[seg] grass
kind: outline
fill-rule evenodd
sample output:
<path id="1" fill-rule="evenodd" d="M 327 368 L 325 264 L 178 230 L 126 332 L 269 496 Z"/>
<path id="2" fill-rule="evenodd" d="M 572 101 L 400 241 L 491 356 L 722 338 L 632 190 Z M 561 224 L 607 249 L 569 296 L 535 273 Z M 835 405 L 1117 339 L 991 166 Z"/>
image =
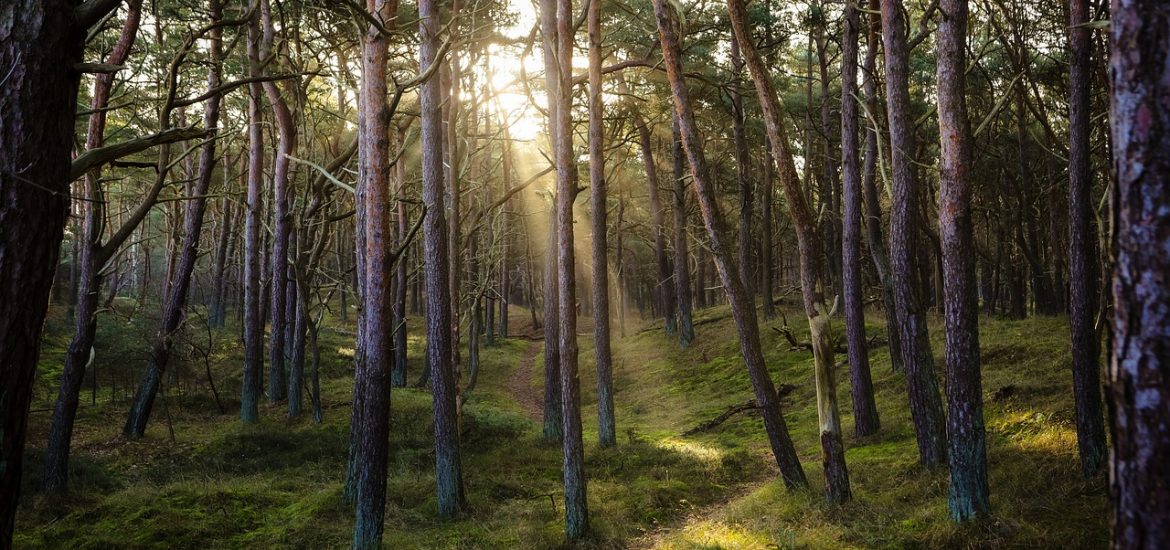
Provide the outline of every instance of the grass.
<path id="1" fill-rule="evenodd" d="M 684 351 L 652 321 L 629 323 L 627 336 L 613 343 L 619 446 L 605 450 L 596 445 L 595 382 L 591 336 L 580 337 L 580 363 L 592 532 L 584 547 L 742 548 L 1100 547 L 1108 539 L 1104 480 L 1080 478 L 1072 416 L 1067 330 L 1062 319 L 985 320 L 981 326 L 993 517 L 961 526 L 946 519 L 946 471 L 920 468 L 901 375 L 891 372 L 885 347 L 870 352 L 883 431 L 866 439 L 846 438 L 854 501 L 835 507 L 824 503 L 810 353 L 793 351 L 770 329 L 763 336 L 772 379 L 795 388 L 784 400 L 785 416 L 812 485 L 809 491 L 786 492 L 779 481 L 758 416 L 742 413 L 710 432 L 684 438 L 680 433 L 752 396 L 726 307 L 698 311 L 697 341 Z M 210 365 L 226 411 L 220 414 L 203 381 L 203 358 L 178 362 L 184 393 L 171 392 L 158 409 L 145 439 L 127 442 L 117 434 L 128 405 L 125 395 L 103 395 L 80 411 L 71 466 L 73 490 L 63 497 L 35 493 L 49 416 L 42 412 L 31 416 L 24 493 L 15 542 L 18 548 L 328 548 L 348 546 L 353 512 L 341 499 L 352 385 L 352 326 L 334 323 L 322 333 L 324 423 L 286 419 L 281 405 L 265 406 L 260 424 L 245 427 L 237 421 L 240 358 L 232 328 L 216 335 Z M 435 503 L 430 394 L 418 389 L 394 390 L 392 398 L 391 457 L 385 542 L 391 548 L 549 548 L 563 545 L 560 445 L 541 440 L 539 426 L 516 402 L 509 386 L 523 354 L 541 343 L 513 338 L 482 350 L 480 382 L 464 407 L 461 428 L 468 511 L 458 520 L 440 520 Z M 138 337 L 112 330 L 99 333 L 98 369 L 104 372 L 139 370 Z M 51 395 L 52 362 L 59 359 L 67 324 L 59 321 L 51 326 L 38 395 Z M 841 368 L 838 392 L 846 431 L 852 430 L 847 369 Z M 417 377 L 422 341 L 412 337 L 410 381 Z M 542 378 L 539 354 L 529 381 L 538 389 Z M 869 334 L 884 335 L 883 319 L 870 319 Z M 934 341 L 941 372 L 941 331 L 935 328 Z M 524 312 L 513 311 L 513 328 L 525 322 Z M 798 338 L 807 332 L 793 322 Z"/>

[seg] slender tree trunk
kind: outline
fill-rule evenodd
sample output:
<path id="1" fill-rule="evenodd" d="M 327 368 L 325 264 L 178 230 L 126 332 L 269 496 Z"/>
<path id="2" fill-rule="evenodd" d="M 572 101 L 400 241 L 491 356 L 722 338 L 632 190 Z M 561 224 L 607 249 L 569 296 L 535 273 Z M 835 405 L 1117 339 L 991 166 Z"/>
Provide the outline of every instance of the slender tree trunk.
<path id="1" fill-rule="evenodd" d="M 1092 209 L 1092 175 L 1090 169 L 1090 112 L 1091 30 L 1084 26 L 1090 20 L 1088 0 L 1071 0 L 1070 6 L 1069 47 L 1070 51 L 1069 102 L 1069 280 L 1070 306 L 1069 317 L 1072 352 L 1072 370 L 1079 452 L 1083 475 L 1092 476 L 1105 464 L 1107 451 L 1103 418 L 1100 384 L 1100 343 L 1094 325 L 1099 309 L 1099 270 L 1096 231 Z"/>
<path id="2" fill-rule="evenodd" d="M 683 79 L 679 41 L 671 8 L 664 0 L 654 0 L 654 10 L 676 116 L 680 127 L 681 140 L 686 153 L 716 266 L 731 307 L 739 335 L 740 347 L 755 393 L 756 403 L 760 406 L 770 445 L 786 486 L 792 488 L 807 486 L 807 481 L 781 412 L 779 400 L 767 370 L 762 351 L 757 318 L 753 302 L 746 289 L 730 250 L 728 232 L 716 202 L 714 188 L 708 177 L 708 171 L 687 89 Z"/>
<path id="3" fill-rule="evenodd" d="M 863 85 L 867 109 L 870 119 L 866 132 L 865 158 L 862 170 L 862 184 L 865 206 L 865 222 L 868 246 L 881 287 L 882 304 L 886 320 L 886 330 L 892 370 L 901 373 L 904 369 L 896 310 L 893 281 L 887 249 L 887 242 L 882 230 L 882 215 L 877 180 L 880 161 L 879 141 L 881 137 L 879 131 L 881 118 L 879 110 L 876 60 L 881 40 L 880 31 L 881 24 L 878 0 L 869 0 L 869 26 L 867 38 L 867 49 L 863 67 Z"/>
<path id="4" fill-rule="evenodd" d="M 222 217 L 219 227 L 220 231 L 217 240 L 211 285 L 212 293 L 208 306 L 208 321 L 213 328 L 223 328 L 225 324 L 226 298 L 226 280 L 225 276 L 229 254 L 229 247 L 233 234 L 236 229 L 233 225 L 235 207 L 230 196 L 231 188 L 225 169 L 224 194 L 220 209 Z M 224 164 L 230 166 L 225 153 Z"/>
<path id="5" fill-rule="evenodd" d="M 289 242 L 291 229 L 289 156 L 295 154 L 297 137 L 295 121 L 276 81 L 266 81 L 262 86 L 273 110 L 278 136 L 278 147 L 274 158 L 273 195 L 273 212 L 274 218 L 271 263 L 271 322 L 269 354 L 268 398 L 271 403 L 286 399 L 287 390 L 285 354 L 286 348 L 287 323 L 290 317 L 287 305 L 288 283 Z M 261 59 L 267 59 L 273 55 L 274 28 L 268 0 L 261 0 L 260 7 L 263 30 L 260 52 Z"/>
<path id="6" fill-rule="evenodd" d="M 220 96 L 214 93 L 206 102 L 203 123 L 213 137 L 202 145 L 198 175 L 195 181 L 187 186 L 187 199 L 184 203 L 184 217 L 182 247 L 164 304 L 161 329 L 151 349 L 146 373 L 138 388 L 123 431 L 126 436 L 136 438 L 144 436 L 161 380 L 169 362 L 171 351 L 184 319 L 191 281 L 199 254 L 199 247 L 207 201 L 206 197 L 216 165 L 215 137 L 219 123 Z M 217 28 L 208 32 L 210 70 L 208 78 L 208 90 L 213 91 L 220 86 L 222 68 L 221 31 Z M 222 8 L 218 0 L 210 0 L 211 20 L 222 19 Z"/>
<path id="7" fill-rule="evenodd" d="M 604 160 L 602 90 L 602 61 L 601 0 L 590 0 L 588 7 L 589 62 L 589 119 L 588 136 L 592 226 L 592 258 L 594 339 L 597 385 L 598 439 L 602 447 L 616 445 L 616 435 L 612 378 L 612 356 L 610 342 L 610 315 L 608 269 L 607 213 L 608 207 Z"/>
<path id="8" fill-rule="evenodd" d="M 968 0 L 940 0 L 940 10 L 947 15 L 940 20 L 937 35 L 937 52 L 938 112 L 940 136 L 940 165 L 939 229 L 942 251 L 948 392 L 947 436 L 949 441 L 950 485 L 948 504 L 952 520 L 963 521 L 990 513 L 979 350 L 978 301 L 975 269 L 973 224 L 971 215 L 972 189 L 969 172 L 971 160 L 971 136 L 965 99 L 966 44 Z"/>
<path id="9" fill-rule="evenodd" d="M 455 267 L 449 263 L 446 211 L 442 156 L 443 129 L 441 117 L 440 81 L 433 77 L 424 82 L 420 91 L 421 134 L 424 216 L 423 222 L 426 305 L 426 358 L 433 381 L 437 495 L 440 515 L 453 518 L 464 505 L 464 497 L 456 410 L 457 384 L 453 353 L 453 308 L 449 271 Z M 441 63 L 438 36 L 441 25 L 435 0 L 423 0 L 420 4 L 420 66 L 429 69 L 434 63 Z"/>
<path id="10" fill-rule="evenodd" d="M 85 175 L 83 186 L 86 200 L 82 202 L 83 217 L 83 233 L 75 234 L 74 239 L 82 241 L 77 247 L 78 253 L 73 260 L 77 273 L 76 295 L 73 299 L 76 306 L 73 317 L 75 332 L 66 354 L 58 396 L 54 409 L 45 458 L 42 488 L 47 491 L 60 491 L 67 487 L 71 440 L 86 369 L 91 359 L 96 329 L 96 317 L 102 279 L 101 268 L 97 263 L 100 256 L 105 211 L 100 179 L 100 169 L 94 169 Z M 90 150 L 103 145 L 108 103 L 114 74 L 96 75 L 91 103 L 93 112 L 89 117 L 85 149 Z M 141 17 L 141 0 L 129 3 L 127 16 L 117 43 L 105 62 L 116 66 L 124 63 L 136 39 Z"/>
<path id="11" fill-rule="evenodd" d="M 669 283 L 671 272 L 665 246 L 665 231 L 658 183 L 657 166 L 654 161 L 650 130 L 641 115 L 635 113 L 635 121 L 639 134 L 639 141 L 647 177 L 648 193 L 655 239 L 655 256 L 657 268 L 657 278 L 654 290 L 655 307 L 665 320 L 666 334 L 673 334 L 676 327 L 675 309 L 676 301 L 674 286 Z"/>
<path id="12" fill-rule="evenodd" d="M 852 385 L 851 393 L 856 435 L 860 437 L 876 433 L 880 428 L 880 421 L 874 397 L 865 333 L 861 270 L 861 186 L 857 139 L 858 135 L 857 64 L 860 19 L 855 4 L 847 3 L 845 9 L 844 34 L 842 45 L 842 95 L 841 150 L 844 173 L 843 198 L 844 210 L 842 246 L 842 285 L 848 355 Z"/>
<path id="13" fill-rule="evenodd" d="M 573 204 L 577 191 L 577 170 L 572 135 L 571 102 L 573 91 L 572 55 L 574 43 L 573 9 L 571 0 L 541 0 L 542 16 L 556 9 L 556 71 L 545 76 L 550 85 L 548 93 L 552 116 L 551 130 L 556 173 L 555 227 L 557 236 L 557 270 L 551 275 L 558 278 L 557 310 L 559 314 L 559 348 L 563 436 L 562 440 L 564 496 L 567 538 L 573 540 L 582 539 L 589 529 L 586 490 L 578 365 L 576 281 L 573 220 Z"/>
<path id="14" fill-rule="evenodd" d="M 559 287 L 557 259 L 557 233 L 554 214 L 549 216 L 543 288 L 544 330 L 544 394 L 543 435 L 547 441 L 560 441 L 563 437 L 563 415 L 561 399 L 560 356 Z M 555 126 L 560 105 L 557 99 L 559 82 L 554 76 L 560 71 L 556 56 L 558 46 L 557 35 L 556 0 L 542 0 L 540 11 L 540 22 L 543 39 L 543 59 L 545 68 L 550 128 Z M 557 146 L 554 136 L 549 136 L 554 152 Z"/>
<path id="15" fill-rule="evenodd" d="M 921 462 L 927 466 L 940 465 L 946 460 L 946 443 L 945 424 L 927 329 L 927 320 L 920 304 L 919 287 L 916 280 L 914 262 L 917 257 L 919 234 L 915 221 L 918 214 L 921 192 L 913 172 L 914 136 L 910 112 L 908 84 L 908 56 L 905 15 L 901 0 L 881 0 L 882 28 L 885 51 L 885 64 L 889 127 L 891 136 L 893 189 L 891 221 L 892 274 L 903 361 L 907 372 L 909 401 Z"/>
<path id="16" fill-rule="evenodd" d="M 690 279 L 687 231 L 687 201 L 685 177 L 685 162 L 679 129 L 676 117 L 672 117 L 672 170 L 674 209 L 674 246 L 675 252 L 674 273 L 678 310 L 678 339 L 680 347 L 685 348 L 694 340 L 695 336 L 692 312 L 692 292 Z"/>
<path id="17" fill-rule="evenodd" d="M 737 37 L 733 33 L 731 37 L 730 49 L 733 77 L 733 84 L 731 88 L 732 122 L 736 169 L 736 178 L 740 196 L 739 208 L 740 212 L 738 251 L 737 261 L 745 289 L 754 301 L 754 279 L 752 273 L 751 255 L 752 243 L 751 221 L 752 215 L 752 185 L 750 171 L 751 160 L 748 150 L 741 76 L 743 71 L 743 62 Z"/>
<path id="18" fill-rule="evenodd" d="M 408 347 L 406 307 L 408 278 L 407 251 L 409 247 L 403 249 L 404 256 L 398 259 L 395 268 L 393 315 L 394 337 L 394 358 L 392 376 L 392 387 L 405 387 L 407 378 Z M 397 205 L 397 241 L 401 247 L 406 240 L 409 230 L 409 222 L 406 201 L 398 200 Z M 406 165 L 400 153 L 399 159 L 394 166 L 396 175 L 394 179 L 396 186 L 394 193 L 400 197 L 405 194 L 406 176 Z M 405 147 L 405 130 L 399 130 L 397 142 L 399 147 Z"/>
<path id="19" fill-rule="evenodd" d="M 264 322 L 261 303 L 262 288 L 261 277 L 260 250 L 263 242 L 260 233 L 262 222 L 262 201 L 264 170 L 263 117 L 262 110 L 262 87 L 260 83 L 250 83 L 249 88 L 248 125 L 248 140 L 249 144 L 246 209 L 243 260 L 244 369 L 241 393 L 241 419 L 245 424 L 258 421 L 258 406 L 262 385 Z M 261 64 L 259 52 L 260 33 L 258 19 L 254 18 L 249 27 L 247 49 L 250 77 L 257 78 L 261 76 Z"/>
<path id="20" fill-rule="evenodd" d="M 1170 271 L 1170 159 L 1170 109 L 1166 108 L 1170 90 L 1170 14 L 1159 0 L 1115 0 L 1111 7 L 1110 67 L 1111 99 L 1110 115 L 1115 183 L 1112 203 L 1115 232 L 1115 266 L 1113 278 L 1114 320 L 1109 383 L 1111 427 L 1110 482 L 1112 509 L 1112 544 L 1114 548 L 1163 548 L 1170 536 L 1170 420 L 1170 294 L 1166 276 Z"/>

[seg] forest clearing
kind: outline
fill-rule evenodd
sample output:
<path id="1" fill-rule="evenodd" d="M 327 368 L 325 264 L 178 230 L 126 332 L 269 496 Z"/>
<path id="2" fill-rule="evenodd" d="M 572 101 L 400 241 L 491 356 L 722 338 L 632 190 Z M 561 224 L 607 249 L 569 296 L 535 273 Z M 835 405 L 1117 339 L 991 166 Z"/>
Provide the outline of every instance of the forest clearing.
<path id="1" fill-rule="evenodd" d="M 1170 12 L 1164 0 L 4 0 L 0 5 L 0 548 L 1111 548 L 1170 549 Z"/>

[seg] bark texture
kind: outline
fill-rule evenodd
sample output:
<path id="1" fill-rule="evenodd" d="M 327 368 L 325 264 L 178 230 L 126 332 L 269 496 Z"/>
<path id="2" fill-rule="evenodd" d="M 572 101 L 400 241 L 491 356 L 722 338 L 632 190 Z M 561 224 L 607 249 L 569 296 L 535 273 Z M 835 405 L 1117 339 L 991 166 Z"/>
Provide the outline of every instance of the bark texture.
<path id="1" fill-rule="evenodd" d="M 1113 351 L 1108 371 L 1111 408 L 1110 488 L 1112 505 L 1112 544 L 1114 548 L 1161 548 L 1170 540 L 1170 417 L 1170 255 L 1170 14 L 1161 0 L 1116 0 L 1112 1 L 1109 74 L 1112 92 L 1110 114 L 1115 182 L 1113 199 L 1115 236 Z"/>

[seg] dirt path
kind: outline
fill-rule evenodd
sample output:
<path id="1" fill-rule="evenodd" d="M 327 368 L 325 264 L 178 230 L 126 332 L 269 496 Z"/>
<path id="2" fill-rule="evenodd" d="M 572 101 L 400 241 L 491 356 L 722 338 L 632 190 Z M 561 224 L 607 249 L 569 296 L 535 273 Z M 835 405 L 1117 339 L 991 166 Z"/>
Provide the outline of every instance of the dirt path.
<path id="1" fill-rule="evenodd" d="M 530 340 L 528 349 L 524 351 L 519 364 L 512 374 L 508 381 L 508 389 L 528 417 L 539 423 L 543 421 L 543 398 L 541 390 L 532 384 L 536 358 L 541 350 L 541 342 L 537 340 Z"/>

